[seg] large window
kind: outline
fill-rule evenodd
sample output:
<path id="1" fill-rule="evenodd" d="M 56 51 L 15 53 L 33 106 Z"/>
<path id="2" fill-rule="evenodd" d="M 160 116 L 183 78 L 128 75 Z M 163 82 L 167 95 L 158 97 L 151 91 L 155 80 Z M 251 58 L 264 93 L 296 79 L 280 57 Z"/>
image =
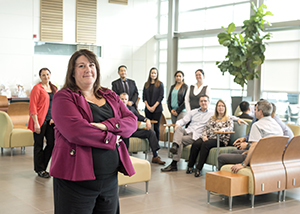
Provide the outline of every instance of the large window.
<path id="1" fill-rule="evenodd" d="M 222 26 L 227 27 L 229 23 L 233 22 L 238 26 L 243 26 L 243 21 L 250 18 L 251 5 L 251 1 L 243 0 L 178 0 L 179 4 L 178 23 L 178 57 L 177 68 L 185 73 L 185 81 L 188 85 L 196 83 L 194 72 L 199 68 L 204 69 L 206 82 L 212 89 L 212 96 L 214 101 L 222 97 L 229 106 L 230 102 L 230 96 L 238 96 L 242 95 L 242 88 L 233 82 L 233 77 L 227 74 L 224 77 L 216 65 L 216 61 L 225 59 L 227 49 L 219 45 L 217 38 L 217 34 L 222 31 Z M 300 84 L 300 31 L 299 26 L 300 14 L 297 7 L 299 0 L 264 0 L 263 2 L 274 15 L 266 18 L 270 23 L 274 25 L 266 29 L 274 34 L 266 47 L 266 59 L 261 71 L 261 97 L 269 100 L 273 102 L 278 106 L 277 110 L 281 117 L 286 117 L 286 121 L 291 122 L 298 122 L 289 116 L 298 116 L 299 114 L 295 112 L 300 110 L 299 104 Z M 167 42 L 166 37 L 162 37 L 163 34 L 167 34 L 168 6 L 168 1 L 161 0 L 160 9 L 160 34 L 162 39 L 159 42 L 159 62 L 160 70 L 167 70 Z M 246 87 L 243 93 L 246 96 Z M 296 109 L 293 105 L 297 105 Z"/>

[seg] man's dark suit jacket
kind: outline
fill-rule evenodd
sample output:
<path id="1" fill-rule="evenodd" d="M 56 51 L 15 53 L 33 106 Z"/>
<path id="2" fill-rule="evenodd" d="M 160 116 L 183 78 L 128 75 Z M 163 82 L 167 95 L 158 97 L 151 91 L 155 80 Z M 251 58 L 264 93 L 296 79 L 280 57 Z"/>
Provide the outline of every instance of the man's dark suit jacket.
<path id="1" fill-rule="evenodd" d="M 240 114 L 242 115 L 236 116 L 242 119 L 251 119 L 252 121 L 253 117 L 248 114 L 244 113 Z"/>
<path id="2" fill-rule="evenodd" d="M 145 120 L 146 118 L 137 112 L 137 111 L 134 107 L 130 106 L 127 105 L 127 107 L 138 119 L 138 121 L 145 122 Z"/>
<path id="3" fill-rule="evenodd" d="M 135 108 L 136 108 L 136 106 L 135 104 L 138 98 L 138 91 L 134 80 L 128 79 L 125 80 L 127 81 L 129 88 L 129 101 L 132 101 Z M 112 82 L 112 90 L 118 95 L 119 95 L 124 92 L 125 92 L 121 78 L 118 79 Z"/>

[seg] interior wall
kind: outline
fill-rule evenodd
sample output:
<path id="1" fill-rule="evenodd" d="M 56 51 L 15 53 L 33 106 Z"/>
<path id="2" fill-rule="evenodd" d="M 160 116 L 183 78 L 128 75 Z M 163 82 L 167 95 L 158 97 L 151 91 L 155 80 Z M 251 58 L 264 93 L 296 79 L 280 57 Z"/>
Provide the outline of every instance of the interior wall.
<path id="1" fill-rule="evenodd" d="M 105 0 L 98 0 L 97 5 L 98 14 L 97 23 L 97 45 L 102 46 L 102 55 L 99 59 L 101 71 L 101 82 L 103 86 L 111 88 L 111 82 L 119 77 L 117 71 L 118 65 L 125 64 L 128 68 L 128 77 L 135 80 L 139 90 L 142 90 L 143 85 L 147 78 L 149 69 L 153 66 L 157 66 L 157 43 L 153 37 L 157 32 L 157 0 L 132 0 L 126 5 L 112 4 Z M 26 90 L 28 95 L 32 87 L 39 81 L 38 72 L 41 67 L 48 67 L 52 72 L 52 82 L 57 85 L 63 85 L 68 61 L 71 56 L 45 55 L 34 55 L 34 42 L 39 41 L 40 9 L 40 0 L 12 0 L 8 1 L 0 0 L 0 42 L 0 60 L 2 67 L 0 70 L 0 85 L 4 84 L 10 88 L 13 93 L 16 84 L 22 84 Z M 64 28 L 63 43 L 71 44 L 75 44 L 75 8 L 76 0 L 63 0 L 63 24 Z M 37 37 L 33 38 L 34 33 Z"/>

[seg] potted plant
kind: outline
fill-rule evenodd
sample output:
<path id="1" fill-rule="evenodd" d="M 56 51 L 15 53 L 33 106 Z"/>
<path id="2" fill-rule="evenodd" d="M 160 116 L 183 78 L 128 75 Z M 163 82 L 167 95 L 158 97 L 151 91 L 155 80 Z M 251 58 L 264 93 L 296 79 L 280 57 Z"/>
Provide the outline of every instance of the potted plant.
<path id="1" fill-rule="evenodd" d="M 227 47 L 228 51 L 224 61 L 217 61 L 216 63 L 221 71 L 223 75 L 227 72 L 234 76 L 234 82 L 238 84 L 242 87 L 242 91 L 244 90 L 244 86 L 247 85 L 248 81 L 259 77 L 258 75 L 260 71 L 258 69 L 260 65 L 264 62 L 265 58 L 264 53 L 266 49 L 265 45 L 266 45 L 265 41 L 270 39 L 271 33 L 263 33 L 265 23 L 266 24 L 271 25 L 264 18 L 269 15 L 274 15 L 269 11 L 264 12 L 267 7 L 263 4 L 258 8 L 252 3 L 252 7 L 254 14 L 249 18 L 251 19 L 243 21 L 242 32 L 240 33 L 234 33 L 236 27 L 234 23 L 229 24 L 227 28 L 221 27 L 226 31 L 218 34 L 218 40 L 221 45 Z"/>

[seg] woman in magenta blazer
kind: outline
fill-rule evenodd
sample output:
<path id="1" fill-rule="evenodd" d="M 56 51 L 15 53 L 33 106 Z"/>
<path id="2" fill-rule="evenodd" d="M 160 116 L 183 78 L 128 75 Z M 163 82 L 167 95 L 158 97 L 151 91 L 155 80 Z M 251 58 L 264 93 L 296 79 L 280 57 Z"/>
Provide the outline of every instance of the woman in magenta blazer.
<path id="1" fill-rule="evenodd" d="M 136 118 L 133 113 L 129 111 L 116 94 L 108 89 L 104 88 L 100 86 L 100 71 L 98 62 L 95 54 L 90 51 L 84 49 L 78 51 L 73 54 L 69 62 L 65 83 L 62 90 L 56 93 L 53 100 L 52 114 L 56 125 L 55 134 L 56 140 L 52 155 L 52 161 L 49 175 L 53 176 L 55 214 L 70 213 L 119 213 L 118 186 L 117 173 L 120 171 L 127 175 L 131 176 L 135 173 L 128 154 L 125 144 L 119 137 L 129 138 L 136 129 Z"/>

